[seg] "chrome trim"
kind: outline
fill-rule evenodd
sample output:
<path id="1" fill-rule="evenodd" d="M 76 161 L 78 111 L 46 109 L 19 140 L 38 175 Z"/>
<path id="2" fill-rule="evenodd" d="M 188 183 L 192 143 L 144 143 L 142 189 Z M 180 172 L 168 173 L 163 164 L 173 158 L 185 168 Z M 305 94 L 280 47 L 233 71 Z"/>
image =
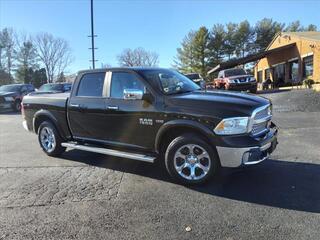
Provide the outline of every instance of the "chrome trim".
<path id="1" fill-rule="evenodd" d="M 220 159 L 220 163 L 222 167 L 238 167 L 242 165 L 242 160 L 243 154 L 251 149 L 252 149 L 252 147 L 244 148 L 233 148 L 216 146 L 217 151 Z"/>
<path id="2" fill-rule="evenodd" d="M 265 157 L 261 159 L 256 161 L 244 162 L 243 164 L 248 166 L 249 165 L 254 165 L 262 162 L 268 159 L 269 158 L 269 154 L 268 153 L 266 157 L 265 155 Z"/>
<path id="3" fill-rule="evenodd" d="M 78 104 L 71 104 L 70 102 L 69 106 L 72 107 L 80 108 L 79 107 L 81 106 Z"/>
<path id="4" fill-rule="evenodd" d="M 261 159 L 257 159 L 256 161 L 245 162 L 243 161 L 243 157 L 245 153 L 251 151 L 249 150 L 259 149 L 260 151 L 264 151 L 271 147 L 271 142 L 270 142 L 260 147 L 256 146 L 243 148 L 236 148 L 222 147 L 218 146 L 216 147 L 220 160 L 221 166 L 224 167 L 239 167 L 242 165 L 252 165 L 257 164 L 269 158 L 269 154 L 265 157 Z"/>
<path id="5" fill-rule="evenodd" d="M 123 92 L 123 98 L 126 100 L 141 100 L 143 97 L 143 91 L 139 89 L 124 89 Z"/>
<path id="6" fill-rule="evenodd" d="M 61 146 L 69 148 L 81 150 L 91 152 L 99 153 L 113 156 L 126 158 L 136 160 L 152 163 L 154 162 L 155 158 L 156 157 L 148 156 L 143 154 L 131 153 L 119 151 L 117 150 L 102 148 L 90 146 L 80 145 L 81 144 L 72 143 L 64 142 L 66 143 L 61 143 Z"/>
<path id="7" fill-rule="evenodd" d="M 271 142 L 268 143 L 260 147 L 261 152 L 262 151 L 266 150 L 271 147 Z"/>
<path id="8" fill-rule="evenodd" d="M 270 119 L 271 121 L 272 115 L 270 115 L 266 117 L 261 119 L 255 120 L 254 119 L 254 124 L 258 124 L 269 121 Z"/>
<path id="9" fill-rule="evenodd" d="M 119 110 L 119 107 L 117 106 L 107 106 L 107 110 Z"/>
<path id="10" fill-rule="evenodd" d="M 256 114 L 261 111 L 271 106 L 271 104 L 268 104 L 261 107 L 257 108 L 253 111 L 251 116 L 249 120 L 248 131 L 250 134 L 252 131 L 253 125 L 256 124 L 262 123 L 271 120 L 272 116 L 272 114 L 271 114 L 265 118 L 256 120 L 255 119 Z M 263 129 L 265 130 L 258 132 L 260 133 L 256 133 L 252 136 L 257 136 L 263 133 L 268 131 L 268 129 Z"/>

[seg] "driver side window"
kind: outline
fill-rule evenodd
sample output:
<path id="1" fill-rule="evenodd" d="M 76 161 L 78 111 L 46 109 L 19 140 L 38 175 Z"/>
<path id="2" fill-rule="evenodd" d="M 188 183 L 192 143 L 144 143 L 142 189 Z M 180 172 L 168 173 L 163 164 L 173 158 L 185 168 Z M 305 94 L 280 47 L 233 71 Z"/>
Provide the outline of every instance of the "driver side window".
<path id="1" fill-rule="evenodd" d="M 123 99 L 124 97 L 124 90 L 127 89 L 141 90 L 145 93 L 145 87 L 138 78 L 138 77 L 131 73 L 123 72 L 113 72 L 112 75 L 111 84 L 111 88 L 110 97 L 113 98 Z"/>

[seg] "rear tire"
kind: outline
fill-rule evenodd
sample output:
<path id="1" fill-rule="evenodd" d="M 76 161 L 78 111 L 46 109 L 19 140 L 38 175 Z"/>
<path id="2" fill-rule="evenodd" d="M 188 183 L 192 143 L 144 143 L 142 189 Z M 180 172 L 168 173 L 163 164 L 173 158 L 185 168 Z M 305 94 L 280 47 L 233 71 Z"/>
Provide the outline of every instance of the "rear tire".
<path id="1" fill-rule="evenodd" d="M 16 100 L 14 103 L 13 107 L 14 111 L 19 112 L 21 112 L 21 101 L 20 100 Z"/>
<path id="2" fill-rule="evenodd" d="M 207 181 L 212 177 L 218 174 L 218 171 L 220 167 L 219 159 L 217 154 L 215 150 L 208 144 L 198 136 L 193 134 L 185 134 L 176 138 L 171 142 L 167 148 L 165 155 L 165 162 L 166 168 L 169 174 L 180 183 L 188 185 L 193 185 L 205 183 Z"/>
<path id="3" fill-rule="evenodd" d="M 62 154 L 66 149 L 67 148 L 62 147 L 61 144 L 63 140 L 60 136 L 56 128 L 52 123 L 48 121 L 43 121 L 39 127 L 38 132 L 38 140 L 41 147 L 45 153 L 49 156 L 58 156 Z"/>

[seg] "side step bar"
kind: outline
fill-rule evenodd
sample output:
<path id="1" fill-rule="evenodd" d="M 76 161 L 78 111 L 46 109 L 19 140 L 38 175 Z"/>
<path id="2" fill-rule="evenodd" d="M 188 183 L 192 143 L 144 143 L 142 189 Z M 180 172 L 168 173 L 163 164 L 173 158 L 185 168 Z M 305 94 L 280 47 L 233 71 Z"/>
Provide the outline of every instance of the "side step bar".
<path id="1" fill-rule="evenodd" d="M 82 145 L 74 143 L 69 143 L 65 142 L 67 143 L 61 143 L 61 146 L 74 149 L 81 150 L 85 151 L 98 153 L 108 155 L 136 160 L 152 163 L 154 162 L 155 158 L 156 157 L 149 156 L 142 154 L 131 153 L 119 151 L 117 150 L 103 148 L 90 146 Z"/>

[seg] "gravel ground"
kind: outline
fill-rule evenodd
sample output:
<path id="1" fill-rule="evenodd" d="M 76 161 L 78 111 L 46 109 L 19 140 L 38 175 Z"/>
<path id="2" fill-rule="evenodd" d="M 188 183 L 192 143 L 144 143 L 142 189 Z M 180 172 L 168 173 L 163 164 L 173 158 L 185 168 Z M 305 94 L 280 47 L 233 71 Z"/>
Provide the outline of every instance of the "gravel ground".
<path id="1" fill-rule="evenodd" d="M 320 93 L 312 90 L 308 90 L 302 89 L 304 90 L 281 91 L 274 93 L 269 93 L 259 94 L 262 96 L 271 99 L 274 103 L 273 110 L 277 112 L 319 112 L 320 110 Z"/>
<path id="2" fill-rule="evenodd" d="M 274 107 L 274 120 L 279 128 L 279 144 L 271 159 L 259 165 L 244 169 L 230 170 L 224 169 L 220 177 L 204 186 L 189 188 L 173 183 L 164 170 L 155 165 L 73 150 L 67 152 L 60 158 L 51 158 L 43 154 L 38 144 L 36 135 L 25 132 L 21 125 L 21 116 L 16 114 L 0 114 L 0 239 L 141 239 L 222 239 L 229 240 L 252 239 L 288 239 L 292 240 L 309 239 L 319 239 L 320 211 L 320 122 L 319 95 L 307 90 L 262 94 L 272 100 Z"/>

